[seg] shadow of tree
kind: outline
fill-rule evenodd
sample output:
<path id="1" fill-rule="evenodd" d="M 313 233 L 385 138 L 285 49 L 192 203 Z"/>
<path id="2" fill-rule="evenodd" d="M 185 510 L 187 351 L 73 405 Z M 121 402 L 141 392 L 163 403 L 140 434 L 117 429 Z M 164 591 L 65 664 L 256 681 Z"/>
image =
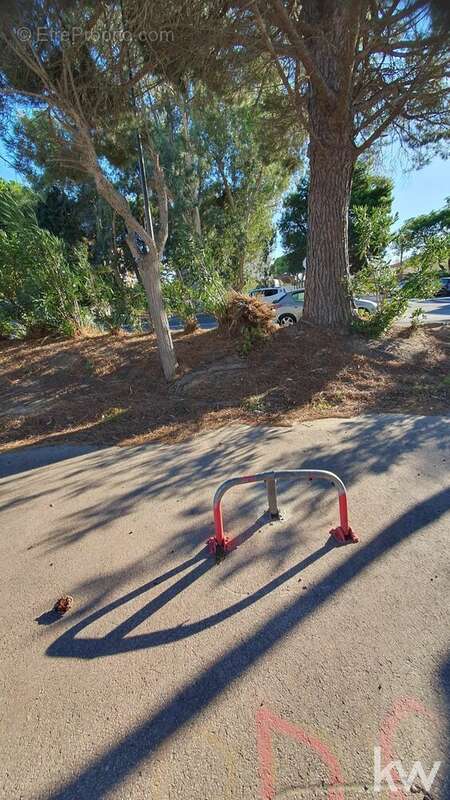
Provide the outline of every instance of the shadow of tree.
<path id="1" fill-rule="evenodd" d="M 48 800 L 90 800 L 94 795 L 98 800 L 104 797 L 146 758 L 178 731 L 199 715 L 225 688 L 236 681 L 282 639 L 300 626 L 316 609 L 327 604 L 329 600 L 380 558 L 394 552 L 401 543 L 446 513 L 450 506 L 449 490 L 443 489 L 415 505 L 384 528 L 369 543 L 350 550 L 349 558 L 334 568 L 311 590 L 294 599 L 280 611 L 273 612 L 270 618 L 187 684 L 162 708 L 113 747 L 91 763 L 78 777 L 49 794 Z M 208 623 L 215 624 L 257 600 L 276 587 L 269 584 L 256 592 L 244 604 L 238 603 L 223 611 L 217 619 L 212 618 Z M 64 634 L 49 649 L 55 655 L 71 654 L 75 641 L 73 631 L 66 639 Z M 202 563 L 193 570 L 197 579 L 204 568 Z M 322 548 L 309 558 L 313 560 L 325 553 Z M 163 593 L 155 602 L 166 602 L 169 597 Z M 181 630 L 181 634 L 194 635 L 196 631 Z M 189 572 L 185 579 L 187 587 L 192 581 Z M 138 624 L 134 615 L 127 624 Z M 81 630 L 86 626 L 83 621 L 75 630 Z M 280 575 L 277 584 L 288 578 Z M 297 564 L 292 570 L 305 568 Z M 134 645 L 139 646 L 141 642 L 135 639 Z M 128 627 L 121 627 L 121 635 Z M 142 613 L 149 614 L 148 606 Z M 118 603 L 127 601 L 123 597 Z M 141 587 L 138 593 L 146 589 Z"/>
<path id="2" fill-rule="evenodd" d="M 130 448 L 110 448 L 82 454 L 70 460 L 51 463 L 42 482 L 42 472 L 17 474 L 1 481 L 5 496 L 0 509 L 18 509 L 44 497 L 51 499 L 58 492 L 58 504 L 63 510 L 67 501 L 80 501 L 76 511 L 70 510 L 60 515 L 48 534 L 32 546 L 37 555 L 51 553 L 78 543 L 93 533 L 108 532 L 111 525 L 142 507 L 151 520 L 155 502 L 159 507 L 175 498 L 179 501 L 179 518 L 188 522 L 178 532 L 167 535 L 158 549 L 150 548 L 133 563 L 90 579 L 69 589 L 72 595 L 89 594 L 90 600 L 77 614 L 85 613 L 117 590 L 124 583 L 161 568 L 174 551 L 189 560 L 212 532 L 212 493 L 219 483 L 231 475 L 264 469 L 325 468 L 336 472 L 350 488 L 366 476 L 383 474 L 387 485 L 393 464 L 412 459 L 420 452 L 421 470 L 436 466 L 436 460 L 441 458 L 443 481 L 449 452 L 445 421 L 437 417 L 404 417 L 396 415 L 382 415 L 339 421 L 339 436 L 332 422 L 324 420 L 313 424 L 322 432 L 313 445 L 303 436 L 311 423 L 305 423 L 290 431 L 282 429 L 237 426 L 203 434 L 204 447 L 200 448 L 196 439 L 172 445 L 146 445 Z M 305 519 L 319 510 L 335 514 L 335 490 L 320 482 L 303 488 L 300 484 L 283 483 L 279 485 L 281 506 L 296 499 L 301 501 Z M 225 502 L 225 523 L 229 530 L 238 530 L 238 516 L 246 511 L 255 518 L 266 506 L 265 489 L 261 484 L 246 487 L 238 510 L 232 492 Z M 291 525 L 273 547 L 267 538 L 255 558 L 272 561 L 273 567 L 282 569 L 285 560 L 291 556 L 299 542 L 298 530 Z M 100 503 L 94 490 L 102 488 L 106 482 L 108 486 L 108 498 Z M 238 572 L 242 565 L 231 561 L 224 567 L 227 576 Z M 273 459 L 273 444 L 283 453 Z M 43 455 L 37 452 L 38 464 L 42 463 Z M 64 447 L 61 456 L 68 456 Z"/>

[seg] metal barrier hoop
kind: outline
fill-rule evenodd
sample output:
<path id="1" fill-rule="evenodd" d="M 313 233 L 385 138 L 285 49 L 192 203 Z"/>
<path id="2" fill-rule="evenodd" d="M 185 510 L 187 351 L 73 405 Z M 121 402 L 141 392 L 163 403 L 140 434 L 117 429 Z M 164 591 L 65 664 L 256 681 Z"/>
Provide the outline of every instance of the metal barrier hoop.
<path id="1" fill-rule="evenodd" d="M 343 481 L 335 474 L 326 470 L 293 469 L 293 470 L 269 471 L 246 476 L 233 477 L 223 482 L 215 492 L 213 503 L 213 511 L 215 531 L 214 536 L 209 538 L 207 542 L 209 551 L 220 559 L 225 553 L 234 548 L 233 539 L 225 535 L 223 522 L 222 507 L 222 501 L 224 494 L 234 486 L 249 483 L 266 482 L 270 518 L 275 519 L 280 519 L 280 514 L 278 506 L 276 481 L 280 479 L 292 479 L 306 477 L 310 480 L 317 479 L 329 480 L 338 490 L 340 525 L 330 531 L 330 535 L 340 544 L 355 543 L 360 541 L 349 525 L 348 517 L 347 493 Z"/>

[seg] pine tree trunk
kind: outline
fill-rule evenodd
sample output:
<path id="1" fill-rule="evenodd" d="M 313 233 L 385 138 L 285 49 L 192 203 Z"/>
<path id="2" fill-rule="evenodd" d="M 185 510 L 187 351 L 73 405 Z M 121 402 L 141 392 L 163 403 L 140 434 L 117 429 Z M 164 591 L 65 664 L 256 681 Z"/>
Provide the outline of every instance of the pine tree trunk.
<path id="1" fill-rule="evenodd" d="M 349 289 L 348 216 L 354 160 L 352 152 L 341 147 L 336 142 L 336 149 L 310 143 L 310 185 L 308 201 L 308 227 L 307 260 L 305 287 L 305 301 L 303 317 L 308 321 L 318 325 L 335 329 L 344 329 L 348 327 L 352 313 Z"/>
<path id="2" fill-rule="evenodd" d="M 167 236 L 167 196 L 163 190 L 159 160 L 154 164 L 156 175 L 160 178 L 157 190 L 160 201 L 160 223 L 163 231 L 159 251 L 149 234 L 134 216 L 128 203 L 101 171 L 89 136 L 86 134 L 85 143 L 88 169 L 94 178 L 98 192 L 105 200 L 123 219 L 127 230 L 127 242 L 146 293 L 150 316 L 156 336 L 158 351 L 164 375 L 167 380 L 171 380 L 176 376 L 177 362 L 162 295 L 160 277 L 160 258 Z M 142 240 L 149 250 L 144 256 L 136 245 L 136 235 Z"/>
<path id="3" fill-rule="evenodd" d="M 165 378 L 171 381 L 176 375 L 177 363 L 167 316 L 163 300 L 160 279 L 160 266 L 158 256 L 149 252 L 140 260 L 139 268 L 147 299 L 149 310 L 157 341 L 159 355 Z"/>
<path id="4" fill-rule="evenodd" d="M 354 13 L 353 4 L 337 0 L 319 3 L 315 0 L 302 0 L 306 21 L 325 33 L 310 41 L 311 51 L 321 77 L 310 81 L 308 109 L 308 120 L 310 128 L 309 160 L 310 164 L 310 185 L 308 201 L 308 231 L 304 318 L 312 323 L 333 329 L 346 329 L 351 319 L 352 311 L 349 285 L 348 216 L 353 171 L 357 153 L 354 143 L 354 126 L 349 93 L 353 74 L 356 43 L 358 35 L 358 15 Z"/>
<path id="5" fill-rule="evenodd" d="M 236 287 L 237 291 L 242 292 L 245 284 L 245 253 L 242 249 L 242 251 L 238 258 L 238 271 L 236 283 Z"/>

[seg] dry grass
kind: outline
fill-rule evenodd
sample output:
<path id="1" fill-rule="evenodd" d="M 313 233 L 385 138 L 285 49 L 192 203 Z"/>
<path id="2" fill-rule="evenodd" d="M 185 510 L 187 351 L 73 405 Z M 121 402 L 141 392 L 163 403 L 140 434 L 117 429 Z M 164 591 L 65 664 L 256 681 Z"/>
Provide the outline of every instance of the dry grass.
<path id="1" fill-rule="evenodd" d="M 235 338 L 242 338 L 246 333 L 255 334 L 261 338 L 265 338 L 276 331 L 277 327 L 274 321 L 274 311 L 271 306 L 256 297 L 254 297 L 236 292 L 231 292 L 223 311 L 220 316 L 220 326 L 222 331 Z"/>
<path id="2" fill-rule="evenodd" d="M 280 330 L 243 358 L 237 354 L 235 340 L 216 331 L 198 331 L 189 335 L 174 335 L 181 374 L 190 378 L 181 391 L 163 380 L 152 335 L 105 336 L 73 340 L 0 343 L 0 443 L 4 449 L 26 443 L 87 442 L 103 444 L 125 444 L 158 440 L 175 441 L 203 428 L 222 425 L 231 421 L 262 422 L 288 426 L 295 421 L 327 416 L 350 416 L 365 412 L 398 411 L 422 414 L 447 413 L 450 407 L 450 326 L 428 326 L 411 335 L 403 329 L 378 342 L 368 343 L 356 336 L 346 337 L 326 333 L 303 324 Z"/>

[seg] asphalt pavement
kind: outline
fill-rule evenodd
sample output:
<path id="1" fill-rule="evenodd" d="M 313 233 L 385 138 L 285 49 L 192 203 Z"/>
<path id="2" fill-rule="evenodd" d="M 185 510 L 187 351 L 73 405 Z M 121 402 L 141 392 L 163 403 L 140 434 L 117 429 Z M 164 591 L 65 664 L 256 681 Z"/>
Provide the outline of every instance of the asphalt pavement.
<path id="1" fill-rule="evenodd" d="M 406 318 L 408 320 L 415 309 L 421 309 L 424 315 L 423 322 L 428 323 L 450 323 L 450 297 L 446 298 L 435 298 L 428 300 L 414 300 L 409 305 L 408 314 Z"/>
<path id="2" fill-rule="evenodd" d="M 1 796 L 5 800 L 320 800 L 388 799 L 385 777 L 381 793 L 374 792 L 376 753 L 384 766 L 398 758 L 406 780 L 415 761 L 420 761 L 427 774 L 440 761 L 430 795 L 435 800 L 450 798 L 449 760 L 450 668 L 448 645 L 450 496 L 449 485 L 450 441 L 449 418 L 382 415 L 343 420 L 322 420 L 281 428 L 234 426 L 201 434 L 180 444 L 98 449 L 77 446 L 21 448 L 0 454 L 1 671 Z M 224 499 L 225 529 L 241 543 L 217 566 L 204 544 L 213 531 L 212 496 L 219 483 L 233 475 L 301 467 L 334 470 L 347 484 L 351 523 L 361 542 L 337 548 L 329 539 L 328 530 L 339 523 L 336 488 L 323 482 L 279 483 L 283 521 L 270 523 L 263 484 L 236 486 Z M 73 607 L 59 619 L 51 608 L 60 595 L 72 595 Z M 397 787 L 403 773 L 393 771 Z"/>

